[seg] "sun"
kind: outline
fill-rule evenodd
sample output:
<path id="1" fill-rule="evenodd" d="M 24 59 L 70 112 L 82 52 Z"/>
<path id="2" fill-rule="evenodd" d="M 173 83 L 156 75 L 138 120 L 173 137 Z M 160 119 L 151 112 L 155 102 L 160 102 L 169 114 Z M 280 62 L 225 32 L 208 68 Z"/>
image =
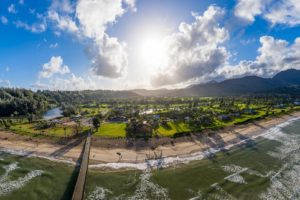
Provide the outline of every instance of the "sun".
<path id="1" fill-rule="evenodd" d="M 151 34 L 143 37 L 140 42 L 138 53 L 139 54 L 139 58 L 141 62 L 144 67 L 147 67 L 148 71 L 152 73 L 156 73 L 158 71 L 162 64 L 163 60 L 165 56 L 165 51 L 164 38 L 161 36 L 153 34 Z"/>

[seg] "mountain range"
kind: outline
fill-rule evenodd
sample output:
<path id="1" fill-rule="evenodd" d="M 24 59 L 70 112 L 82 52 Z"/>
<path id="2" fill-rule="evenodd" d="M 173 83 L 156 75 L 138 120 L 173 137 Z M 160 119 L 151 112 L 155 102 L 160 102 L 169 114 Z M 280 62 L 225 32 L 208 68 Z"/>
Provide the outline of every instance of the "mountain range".
<path id="1" fill-rule="evenodd" d="M 191 86 L 185 88 L 179 89 L 167 90 L 169 89 L 151 90 L 139 89 L 130 91 L 142 96 L 205 96 L 225 96 L 238 95 L 257 94 L 274 93 L 295 94 L 300 95 L 300 70 L 292 69 L 280 72 L 271 78 L 264 78 L 256 76 L 246 76 L 241 78 L 231 79 L 225 80 L 221 82 L 212 82 L 204 84 L 191 85 Z"/>

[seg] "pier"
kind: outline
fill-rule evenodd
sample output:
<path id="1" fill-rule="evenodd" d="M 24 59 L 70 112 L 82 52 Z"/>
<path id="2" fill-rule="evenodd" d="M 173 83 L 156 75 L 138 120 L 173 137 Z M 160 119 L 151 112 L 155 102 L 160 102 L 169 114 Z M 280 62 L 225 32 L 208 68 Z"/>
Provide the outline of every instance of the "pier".
<path id="1" fill-rule="evenodd" d="M 72 200 L 82 200 L 84 196 L 85 187 L 86 179 L 88 168 L 89 159 L 91 140 L 91 133 L 88 133 L 88 135 L 85 142 L 83 156 L 82 155 L 82 160 L 80 166 L 80 168 L 76 183 L 72 198 Z"/>

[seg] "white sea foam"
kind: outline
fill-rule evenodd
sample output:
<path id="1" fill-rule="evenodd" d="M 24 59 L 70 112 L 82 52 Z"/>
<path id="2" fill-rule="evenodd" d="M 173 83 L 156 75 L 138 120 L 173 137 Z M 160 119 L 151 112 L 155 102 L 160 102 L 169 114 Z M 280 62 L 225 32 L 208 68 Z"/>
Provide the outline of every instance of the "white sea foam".
<path id="1" fill-rule="evenodd" d="M 1 175 L 0 180 L 0 182 L 5 182 L 8 178 L 9 173 L 13 171 L 18 168 L 17 163 L 13 163 L 11 164 L 10 164 L 6 166 L 3 167 L 5 171 L 3 175 Z"/>
<path id="2" fill-rule="evenodd" d="M 233 144 L 229 144 L 224 147 L 220 148 L 217 147 L 211 148 L 205 151 L 201 151 L 189 154 L 190 155 L 184 155 L 171 157 L 167 157 L 160 159 L 152 160 L 148 160 L 144 162 L 138 163 L 106 163 L 91 165 L 88 166 L 91 168 L 109 168 L 114 169 L 131 168 L 141 170 L 145 170 L 149 168 L 165 168 L 173 165 L 180 164 L 187 164 L 192 161 L 201 160 L 204 158 L 210 157 L 216 153 L 221 151 L 230 149 L 235 146 L 238 145 L 246 143 L 247 141 L 255 139 L 261 136 L 262 136 L 268 139 L 274 139 L 278 137 L 278 135 L 282 135 L 281 128 L 282 128 L 294 122 L 295 121 L 300 119 L 300 117 L 296 117 L 298 118 L 294 118 L 290 119 L 283 123 L 277 125 L 268 130 L 265 131 L 260 134 L 248 139 L 245 139 Z"/>
<path id="3" fill-rule="evenodd" d="M 5 148 L 0 148 L 0 152 L 2 152 L 14 155 L 30 157 L 35 157 L 49 160 L 55 162 L 65 163 L 68 164 L 75 165 L 78 164 L 71 159 L 62 159 L 55 157 L 51 156 L 47 156 L 34 153 L 30 152 L 31 151 L 21 150 L 16 150 Z"/>
<path id="4" fill-rule="evenodd" d="M 103 200 L 108 199 L 107 196 L 109 194 L 113 194 L 112 191 L 109 190 L 102 187 L 98 187 L 98 185 L 95 190 L 89 195 L 88 194 L 87 200 Z"/>
<path id="5" fill-rule="evenodd" d="M 42 175 L 43 171 L 41 170 L 35 170 L 31 171 L 28 173 L 23 177 L 21 177 L 16 180 L 9 180 L 9 175 L 10 173 L 18 168 L 17 163 L 13 163 L 3 167 L 5 170 L 4 174 L 0 177 L 0 196 L 2 196 L 15 190 L 22 188 L 28 182 L 35 177 Z"/>
<path id="6" fill-rule="evenodd" d="M 150 181 L 151 174 L 150 170 L 145 170 L 140 176 L 140 184 L 138 185 L 136 190 L 133 196 L 129 197 L 128 200 L 138 200 L 142 199 L 145 200 L 158 199 L 163 200 L 167 200 L 169 199 L 168 194 L 168 190 Z"/>
<path id="7" fill-rule="evenodd" d="M 140 175 L 139 180 L 140 178 L 140 183 L 138 184 L 134 193 L 132 196 L 127 197 L 124 195 L 122 195 L 118 197 L 112 197 L 108 198 L 108 195 L 112 195 L 113 194 L 111 190 L 97 186 L 95 190 L 89 195 L 87 199 L 90 200 L 97 200 L 112 199 L 117 200 L 117 199 L 138 200 L 153 200 L 151 199 L 167 200 L 169 199 L 168 194 L 168 190 L 154 183 L 150 180 L 151 176 L 151 172 L 150 170 L 146 170 Z"/>
<path id="8" fill-rule="evenodd" d="M 212 186 L 215 190 L 215 192 L 209 195 L 209 199 L 222 200 L 234 200 L 236 199 L 224 190 L 223 189 L 223 188 L 218 185 L 220 184 L 216 184 Z"/>
<path id="9" fill-rule="evenodd" d="M 278 141 L 282 144 L 274 149 L 276 151 L 270 151 L 269 154 L 270 155 L 280 159 L 284 162 L 283 166 L 276 172 L 270 176 L 270 181 L 271 183 L 267 190 L 260 195 L 260 199 L 279 199 L 277 200 L 286 199 L 300 199 L 300 163 L 299 165 L 300 159 L 300 135 L 294 134 L 288 134 L 281 131 L 282 126 L 272 128 L 266 136 L 266 138 Z"/>

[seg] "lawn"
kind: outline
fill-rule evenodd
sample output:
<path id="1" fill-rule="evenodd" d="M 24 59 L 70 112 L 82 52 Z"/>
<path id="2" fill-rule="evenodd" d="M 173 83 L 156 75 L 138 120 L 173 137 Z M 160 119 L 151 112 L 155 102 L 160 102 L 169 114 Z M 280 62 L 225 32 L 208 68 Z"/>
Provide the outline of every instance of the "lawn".
<path id="1" fill-rule="evenodd" d="M 66 127 L 66 131 L 65 131 L 63 126 L 59 125 L 57 125 L 54 127 L 42 130 L 38 130 L 33 127 L 35 125 L 28 123 L 24 124 L 20 124 L 14 125 L 10 127 L 10 130 L 16 133 L 24 135 L 37 136 L 37 135 L 42 136 L 48 136 L 61 137 L 70 136 L 74 135 L 75 131 L 76 130 L 72 127 Z M 81 132 L 88 130 L 88 127 L 82 127 L 81 130 Z"/>
<path id="2" fill-rule="evenodd" d="M 118 137 L 126 137 L 126 123 L 103 123 L 98 130 L 94 135 L 96 136 L 105 137 L 115 138 Z"/>
<path id="3" fill-rule="evenodd" d="M 167 126 L 163 126 L 161 125 L 157 130 L 159 135 L 163 136 L 170 137 L 174 136 L 174 134 L 179 133 L 190 132 L 191 130 L 188 126 L 188 125 L 182 122 L 177 122 L 179 123 L 173 122 L 167 122 Z"/>
<path id="4" fill-rule="evenodd" d="M 101 113 L 102 114 L 104 115 L 105 114 L 111 110 L 108 108 L 101 108 L 103 107 L 95 108 L 88 108 L 82 107 L 84 108 L 80 108 L 80 112 L 86 112 L 88 113 L 84 115 L 90 117 Z"/>

